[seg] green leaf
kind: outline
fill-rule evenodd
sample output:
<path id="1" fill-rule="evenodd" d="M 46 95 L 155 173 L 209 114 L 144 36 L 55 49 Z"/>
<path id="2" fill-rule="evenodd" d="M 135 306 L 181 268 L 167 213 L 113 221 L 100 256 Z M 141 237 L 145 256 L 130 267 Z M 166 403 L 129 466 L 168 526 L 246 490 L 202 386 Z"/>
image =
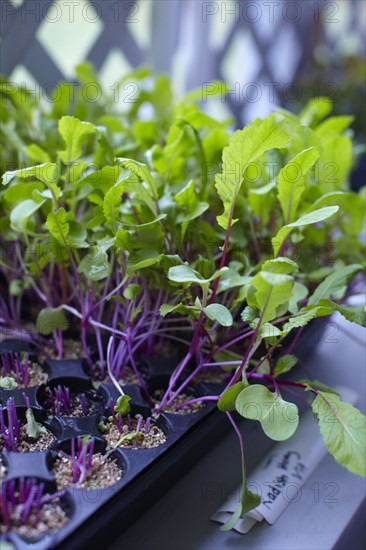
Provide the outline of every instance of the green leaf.
<path id="1" fill-rule="evenodd" d="M 32 144 L 25 147 L 25 152 L 29 159 L 33 161 L 33 162 L 46 163 L 50 162 L 50 157 L 48 153 L 46 151 L 36 144 Z"/>
<path id="2" fill-rule="evenodd" d="M 256 290 L 254 297 L 255 299 L 255 303 L 251 303 L 249 297 L 248 298 L 249 305 L 258 307 L 258 308 L 262 314 L 262 324 L 275 318 L 276 318 L 276 310 L 278 307 L 287 303 L 291 297 L 294 281 L 292 277 L 288 275 L 272 273 L 267 271 L 261 271 L 253 278 L 252 283 L 253 286 Z"/>
<path id="3" fill-rule="evenodd" d="M 181 303 L 177 304 L 178 305 L 163 304 L 160 306 L 160 310 L 159 310 L 162 317 L 164 317 L 168 314 L 173 313 L 179 313 L 184 315 L 188 315 L 192 313 L 194 311 L 185 306 Z"/>
<path id="4" fill-rule="evenodd" d="M 328 450 L 337 462 L 355 474 L 366 477 L 366 417 L 359 411 L 349 403 L 342 402 L 338 396 L 325 392 L 319 391 L 317 397 L 312 403 L 312 408 L 314 413 L 318 418 L 320 430 L 325 444 Z"/>
<path id="5" fill-rule="evenodd" d="M 316 223 L 318 223 L 327 219 L 339 210 L 339 206 L 329 206 L 331 207 L 326 207 L 316 210 L 307 213 L 302 216 L 296 221 L 285 226 L 280 229 L 277 234 L 272 240 L 273 249 L 276 256 L 281 246 L 284 241 L 294 228 L 300 227 Z"/>
<path id="6" fill-rule="evenodd" d="M 259 311 L 257 307 L 250 306 L 246 306 L 242 313 L 241 314 L 241 318 L 243 321 L 251 326 L 254 321 L 259 319 Z"/>
<path id="7" fill-rule="evenodd" d="M 150 249 L 143 249 L 131 253 L 128 259 L 127 272 L 130 274 L 140 269 L 143 269 L 149 267 L 158 263 L 160 255 L 156 250 Z"/>
<path id="8" fill-rule="evenodd" d="M 222 268 L 214 273 L 211 277 L 206 279 L 197 271 L 193 269 L 187 265 L 180 265 L 178 266 L 174 266 L 169 269 L 168 276 L 169 280 L 179 283 L 196 284 L 203 286 L 208 284 L 212 281 L 221 276 L 221 274 L 227 271 L 227 267 Z"/>
<path id="9" fill-rule="evenodd" d="M 208 318 L 213 321 L 217 321 L 221 326 L 227 327 L 233 325 L 233 319 L 231 314 L 229 310 L 224 306 L 216 303 L 213 303 L 203 308 L 203 311 Z"/>
<path id="10" fill-rule="evenodd" d="M 244 275 L 240 275 L 239 271 L 242 267 L 242 263 L 232 261 L 229 265 L 229 268 L 221 275 L 220 280 L 218 287 L 218 294 L 226 291 L 232 288 L 238 287 L 242 287 L 250 283 L 252 278 L 248 276 Z"/>
<path id="11" fill-rule="evenodd" d="M 319 157 L 319 151 L 314 146 L 303 151 L 294 157 L 278 174 L 278 198 L 281 206 L 284 219 L 287 224 L 293 221 L 296 217 L 297 212 L 305 187 L 305 178 L 307 173 L 315 163 Z"/>
<path id="12" fill-rule="evenodd" d="M 14 378 L 10 376 L 0 376 L 0 388 L 9 389 L 14 389 L 18 387 L 18 385 Z"/>
<path id="13" fill-rule="evenodd" d="M 109 189 L 104 198 L 103 205 L 103 212 L 106 218 L 107 222 L 114 226 L 119 220 L 119 211 L 122 195 L 125 193 L 133 194 L 136 198 L 146 204 L 155 217 L 157 217 L 157 208 L 153 198 L 150 193 L 139 180 L 128 171 L 123 171 L 120 175 L 114 186 Z"/>
<path id="14" fill-rule="evenodd" d="M 58 166 L 54 163 L 45 163 L 42 164 L 13 171 L 5 173 L 2 177 L 2 181 L 3 185 L 7 185 L 15 177 L 22 179 L 26 179 L 30 177 L 34 177 L 45 184 L 53 189 L 57 199 L 60 194 L 61 190 L 56 185 L 58 181 L 60 173 Z"/>
<path id="15" fill-rule="evenodd" d="M 138 284 L 130 284 L 123 290 L 123 295 L 126 299 L 130 300 L 134 300 L 140 293 L 142 289 L 140 285 Z"/>
<path id="16" fill-rule="evenodd" d="M 322 139 L 322 143 L 324 143 L 331 139 L 336 135 L 342 132 L 350 126 L 354 120 L 354 116 L 334 116 L 328 118 L 320 124 L 319 124 L 315 130 L 315 133 Z"/>
<path id="17" fill-rule="evenodd" d="M 285 355 L 283 356 L 277 361 L 274 372 L 275 376 L 277 376 L 284 373 L 289 371 L 295 366 L 297 362 L 297 358 L 295 356 L 288 354 L 290 355 Z"/>
<path id="18" fill-rule="evenodd" d="M 39 333 L 43 335 L 47 335 L 51 334 L 54 330 L 58 329 L 62 331 L 67 330 L 68 326 L 68 322 L 66 318 L 63 310 L 60 306 L 56 308 L 44 308 L 39 312 L 36 323 L 36 328 Z"/>
<path id="19" fill-rule="evenodd" d="M 220 528 L 221 531 L 228 531 L 234 528 L 242 514 L 245 514 L 251 510 L 256 508 L 261 502 L 260 496 L 254 493 L 247 489 L 246 485 L 244 485 L 239 504 L 236 510 L 225 524 L 223 524 Z"/>
<path id="20" fill-rule="evenodd" d="M 26 411 L 26 418 L 27 424 L 26 429 L 28 437 L 33 438 L 38 438 L 42 435 L 46 435 L 48 432 L 46 428 L 40 423 L 35 420 L 33 411 L 30 407 Z"/>
<path id="21" fill-rule="evenodd" d="M 278 115 L 273 114 L 263 120 L 256 120 L 242 130 L 238 130 L 231 136 L 229 144 L 223 151 L 223 169 L 222 173 L 216 176 L 216 188 L 224 207 L 224 213 L 216 218 L 222 228 L 226 229 L 236 221 L 232 218 L 237 197 L 242 184 L 245 171 L 249 164 L 255 161 L 267 151 L 274 148 L 278 149 L 286 146 L 289 140 L 289 137 L 285 129 L 282 119 L 279 119 Z"/>
<path id="22" fill-rule="evenodd" d="M 86 256 L 82 259 L 78 267 L 78 272 L 83 273 L 86 277 L 92 281 L 99 281 L 109 276 L 112 270 L 111 266 L 108 260 L 108 256 L 106 252 L 102 247 L 98 246 L 92 246 L 90 250 Z"/>
<path id="23" fill-rule="evenodd" d="M 277 257 L 277 258 L 265 261 L 262 266 L 262 271 L 266 271 L 278 274 L 291 274 L 298 271 L 298 265 L 292 260 L 288 258 L 284 257 Z"/>
<path id="24" fill-rule="evenodd" d="M 365 213 L 364 202 L 360 196 L 352 192 L 346 192 L 337 191 L 324 194 L 313 203 L 312 208 L 317 207 L 317 208 L 332 205 L 336 205 L 340 207 L 342 212 L 342 223 L 341 221 L 342 230 L 347 234 L 357 236 L 362 230 L 365 217 Z M 343 219 L 343 215 L 347 216 Z"/>
<path id="25" fill-rule="evenodd" d="M 124 168 L 135 174 L 138 178 L 140 180 L 147 183 L 150 190 L 151 195 L 155 201 L 158 199 L 158 195 L 155 181 L 151 174 L 149 169 L 147 165 L 139 162 L 133 159 L 124 158 L 118 157 L 117 160 Z"/>
<path id="26" fill-rule="evenodd" d="M 25 183 L 21 183 L 8 187 L 3 194 L 4 200 L 12 205 L 16 204 L 27 199 L 33 199 L 33 192 L 36 191 L 40 191 L 40 192 L 44 190 L 44 186 L 43 182 L 29 182 Z"/>
<path id="27" fill-rule="evenodd" d="M 25 232 L 28 221 L 31 216 L 37 211 L 41 208 L 45 201 L 40 202 L 36 202 L 32 199 L 28 199 L 17 204 L 10 214 L 10 223 L 13 230 L 20 232 Z"/>
<path id="28" fill-rule="evenodd" d="M 66 149 L 57 153 L 64 164 L 69 164 L 80 157 L 83 151 L 82 147 L 88 136 L 95 133 L 96 131 L 95 127 L 90 123 L 81 121 L 75 117 L 69 116 L 64 116 L 59 120 L 58 127 L 59 132 L 65 143 Z"/>
<path id="29" fill-rule="evenodd" d="M 217 405 L 220 411 L 226 412 L 235 411 L 235 403 L 236 399 L 239 394 L 245 387 L 244 382 L 238 382 L 230 387 L 225 391 L 221 395 Z"/>
<path id="30" fill-rule="evenodd" d="M 323 119 L 331 112 L 332 108 L 332 100 L 327 96 L 319 96 L 309 101 L 299 115 L 299 119 L 302 125 L 312 127 L 316 126 L 319 121 Z"/>
<path id="31" fill-rule="evenodd" d="M 308 288 L 304 285 L 296 281 L 295 282 L 292 291 L 292 295 L 289 302 L 288 308 L 289 312 L 293 314 L 297 314 L 299 310 L 298 306 L 298 302 L 303 300 L 307 297 L 308 293 Z"/>
<path id="32" fill-rule="evenodd" d="M 69 231 L 69 225 L 67 221 L 67 214 L 64 208 L 62 207 L 54 213 L 51 212 L 47 217 L 46 226 L 51 234 L 58 242 L 64 246 L 68 244 L 67 238 Z"/>
<path id="33" fill-rule="evenodd" d="M 291 437 L 295 432 L 299 423 L 298 410 L 296 405 L 285 401 L 278 395 L 271 392 L 264 386 L 256 384 L 246 387 L 238 396 L 235 403 L 236 409 L 239 414 L 245 418 L 257 420 L 261 423 L 263 429 L 267 436 L 276 441 L 282 441 Z"/>
<path id="34" fill-rule="evenodd" d="M 316 379 L 308 380 L 310 379 L 301 379 L 296 381 L 299 383 L 304 384 L 307 386 L 306 391 L 310 391 L 313 389 L 319 389 L 326 392 L 339 396 L 339 393 Z"/>
<path id="35" fill-rule="evenodd" d="M 178 221 L 182 224 L 181 229 L 181 233 L 183 239 L 189 223 L 191 221 L 202 215 L 209 207 L 209 204 L 206 202 L 200 202 L 197 194 L 196 193 L 194 183 L 191 179 L 186 186 L 174 197 L 175 201 L 185 209 L 185 213 L 179 216 Z"/>
<path id="36" fill-rule="evenodd" d="M 128 395 L 124 394 L 126 395 L 121 395 L 117 400 L 116 404 L 114 407 L 114 411 L 117 413 L 121 414 L 122 417 L 126 416 L 131 410 L 130 402 L 132 398 Z"/>
<path id="37" fill-rule="evenodd" d="M 268 338 L 270 343 L 275 343 L 275 338 L 279 336 L 281 336 L 281 331 L 279 328 L 268 322 L 264 322 L 261 326 L 259 331 L 258 333 L 257 340 L 262 340 L 260 339 Z M 255 325 L 256 327 L 256 323 L 252 323 Z"/>
<path id="38" fill-rule="evenodd" d="M 326 305 L 328 304 L 333 306 L 335 311 L 338 311 L 345 319 L 349 321 L 357 324 L 363 327 L 366 327 L 366 314 L 365 310 L 363 306 L 342 306 L 334 303 L 329 300 L 323 300 L 319 303 Z"/>
<path id="39" fill-rule="evenodd" d="M 352 264 L 352 265 L 341 267 L 337 267 L 336 270 L 322 281 L 308 301 L 308 305 L 315 305 L 322 299 L 329 298 L 346 288 L 350 281 L 356 273 L 362 270 L 362 266 L 358 264 Z"/>
<path id="40" fill-rule="evenodd" d="M 275 201 L 275 196 L 273 192 L 276 186 L 276 180 L 274 179 L 262 187 L 257 188 L 253 188 L 249 189 L 249 201 L 254 215 L 261 219 L 263 226 L 267 225 L 269 221 L 274 207 Z"/>
<path id="41" fill-rule="evenodd" d="M 328 305 L 319 305 L 317 306 L 312 306 L 304 308 L 298 312 L 299 314 L 291 318 L 282 328 L 282 333 L 286 334 L 295 328 L 299 328 L 304 326 L 308 324 L 312 320 L 319 317 L 327 316 L 333 313 L 333 309 Z"/>

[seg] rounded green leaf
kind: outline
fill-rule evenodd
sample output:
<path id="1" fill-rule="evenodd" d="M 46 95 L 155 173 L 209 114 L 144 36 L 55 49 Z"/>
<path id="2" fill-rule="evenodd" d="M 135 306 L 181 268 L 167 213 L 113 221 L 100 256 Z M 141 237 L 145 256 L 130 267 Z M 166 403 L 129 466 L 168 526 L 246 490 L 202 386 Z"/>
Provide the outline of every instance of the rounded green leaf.
<path id="1" fill-rule="evenodd" d="M 125 289 L 123 292 L 123 295 L 126 299 L 131 300 L 135 299 L 141 291 L 142 290 L 140 285 L 138 284 L 129 284 Z"/>
<path id="2" fill-rule="evenodd" d="M 279 441 L 285 440 L 291 437 L 296 430 L 299 422 L 297 405 L 285 401 L 280 396 L 269 391 L 265 386 L 259 385 L 252 385 L 245 388 L 238 396 L 235 403 L 236 409 L 239 414 L 245 418 L 253 420 L 258 420 L 267 436 L 274 440 Z"/>
<path id="3" fill-rule="evenodd" d="M 45 308 L 40 311 L 37 318 L 36 324 L 36 328 L 39 333 L 44 335 L 48 335 L 52 333 L 56 329 L 62 330 L 66 330 L 68 327 L 68 322 L 62 309 L 60 307 L 56 308 Z"/>
<path id="4" fill-rule="evenodd" d="M 229 310 L 224 306 L 220 304 L 211 304 L 203 308 L 203 311 L 209 319 L 213 321 L 217 321 L 221 326 L 227 327 L 233 325 L 233 319 L 231 314 Z"/>
<path id="5" fill-rule="evenodd" d="M 241 391 L 245 388 L 245 384 L 242 382 L 238 382 L 232 386 L 225 391 L 221 396 L 217 404 L 217 406 L 221 411 L 226 412 L 235 410 L 235 403 L 236 399 Z"/>

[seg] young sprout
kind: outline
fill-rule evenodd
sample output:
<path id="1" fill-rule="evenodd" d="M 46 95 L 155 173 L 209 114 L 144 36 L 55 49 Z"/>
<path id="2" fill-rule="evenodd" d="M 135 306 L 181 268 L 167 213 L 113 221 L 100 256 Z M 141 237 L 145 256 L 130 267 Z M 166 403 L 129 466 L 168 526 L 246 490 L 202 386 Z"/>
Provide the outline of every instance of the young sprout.
<path id="1" fill-rule="evenodd" d="M 6 450 L 14 452 L 19 452 L 18 444 L 20 443 L 22 435 L 20 429 L 20 423 L 17 414 L 17 410 L 15 405 L 14 398 L 9 398 L 6 405 L 7 415 L 7 425 L 5 422 L 3 408 L 0 404 L 0 434 L 3 440 L 3 443 Z M 38 439 L 41 435 L 45 435 L 48 433 L 46 428 L 41 424 L 35 420 L 33 411 L 30 406 L 29 398 L 23 392 L 23 397 L 27 408 L 26 413 L 26 433 L 29 438 Z"/>
<path id="2" fill-rule="evenodd" d="M 94 440 L 87 436 L 88 437 L 73 439 L 71 441 L 71 454 L 69 455 L 62 453 L 71 460 L 72 474 L 72 484 L 79 485 L 83 483 L 87 474 L 92 468 L 92 460 L 94 449 Z"/>
<path id="3" fill-rule="evenodd" d="M 72 412 L 72 405 L 70 396 L 70 392 L 69 388 L 63 387 L 60 385 L 49 391 L 51 403 L 51 408 L 53 415 L 70 415 Z"/>
<path id="4" fill-rule="evenodd" d="M 17 442 L 20 438 L 20 426 L 17 414 L 14 398 L 9 398 L 7 402 L 6 408 L 7 412 L 7 426 L 4 418 L 3 408 L 0 404 L 0 432 L 3 440 L 4 446 L 6 450 L 16 452 L 18 451 Z"/>
<path id="5" fill-rule="evenodd" d="M 121 437 L 115 445 L 116 448 L 124 442 L 130 443 L 133 447 L 137 448 L 139 445 L 150 432 L 151 424 L 151 416 L 144 420 L 141 414 L 135 416 L 137 420 L 136 427 L 134 430 L 130 413 L 125 415 L 128 430 L 124 429 L 123 420 L 124 416 L 118 411 L 118 407 L 112 402 L 110 408 L 111 412 L 111 416 L 108 417 L 109 422 L 112 422 L 116 427 L 121 435 Z M 106 429 L 105 425 L 101 426 Z"/>
<path id="6" fill-rule="evenodd" d="M 27 408 L 26 413 L 26 418 L 27 424 L 26 428 L 28 437 L 33 438 L 37 438 L 48 433 L 47 429 L 40 423 L 35 420 L 34 414 L 32 409 L 30 405 L 30 401 L 28 396 L 23 392 L 23 398 L 25 402 Z"/>
<path id="7" fill-rule="evenodd" d="M 81 406 L 82 410 L 82 414 L 85 416 L 87 416 L 88 413 L 87 400 L 85 393 L 82 393 L 80 396 Z"/>
<path id="8" fill-rule="evenodd" d="M 28 370 L 29 358 L 29 354 L 24 354 L 22 359 L 17 353 L 8 352 L 1 355 L 1 366 L 3 375 L 8 377 L 12 377 L 17 383 L 22 385 L 27 386 L 29 382 L 29 375 Z"/>
<path id="9" fill-rule="evenodd" d="M 3 482 L 0 492 L 0 510 L 1 522 L 9 532 L 14 526 L 26 524 L 32 516 L 32 524 L 38 524 L 40 513 L 43 505 L 63 495 L 65 491 L 61 491 L 50 495 L 44 495 L 44 483 L 39 483 L 34 479 L 19 478 L 19 480 L 11 480 Z"/>

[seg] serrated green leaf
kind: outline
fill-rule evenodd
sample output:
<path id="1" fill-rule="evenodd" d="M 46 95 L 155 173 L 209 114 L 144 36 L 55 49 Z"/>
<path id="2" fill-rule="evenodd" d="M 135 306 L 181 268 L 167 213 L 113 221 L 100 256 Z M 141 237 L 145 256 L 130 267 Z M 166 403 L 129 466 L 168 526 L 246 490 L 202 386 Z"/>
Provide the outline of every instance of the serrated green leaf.
<path id="1" fill-rule="evenodd" d="M 306 391 L 310 391 L 313 389 L 319 389 L 326 392 L 339 396 L 339 393 L 316 379 L 301 379 L 296 381 L 299 383 L 304 384 L 308 387 L 304 390 Z"/>
<path id="2" fill-rule="evenodd" d="M 256 160 L 260 157 L 267 151 L 271 149 L 285 147 L 289 141 L 289 137 L 286 131 L 282 121 L 277 115 L 273 114 L 263 120 L 256 120 L 242 130 L 236 131 L 231 137 L 228 146 L 224 148 L 222 160 L 223 162 L 223 169 L 222 173 L 217 175 L 215 185 L 220 198 L 224 207 L 224 213 L 216 218 L 220 226 L 225 229 L 237 221 L 232 218 L 237 197 L 243 182 L 243 176 L 248 165 Z"/>
<path id="3" fill-rule="evenodd" d="M 278 199 L 281 205 L 283 216 L 286 224 L 295 220 L 297 212 L 305 187 L 305 182 L 306 174 L 319 158 L 319 151 L 314 146 L 303 151 L 297 155 L 280 170 L 278 177 Z"/>
<path id="4" fill-rule="evenodd" d="M 312 403 L 312 408 L 319 421 L 319 426 L 325 445 L 330 453 L 338 463 L 347 468 L 351 472 L 361 476 L 366 477 L 366 417 L 358 410 L 349 403 L 342 402 L 340 398 L 336 395 L 319 391 L 317 397 Z"/>
<path id="5" fill-rule="evenodd" d="M 349 282 L 357 272 L 362 271 L 362 266 L 358 264 L 352 264 L 352 265 L 341 267 L 337 267 L 337 269 L 322 281 L 308 301 L 308 305 L 316 305 L 321 299 L 330 298 L 347 286 Z"/>
<path id="6" fill-rule="evenodd" d="M 246 419 L 258 420 L 261 424 L 263 429 L 267 436 L 276 441 L 282 441 L 291 437 L 296 431 L 299 421 L 298 410 L 296 405 L 285 401 L 278 395 L 271 392 L 264 386 L 256 384 L 247 387 L 239 394 L 236 400 L 235 405 L 237 412 Z"/>
<path id="7" fill-rule="evenodd" d="M 267 271 L 261 271 L 253 278 L 252 283 L 253 287 L 256 289 L 255 296 L 256 308 L 257 306 L 262 315 L 262 323 L 270 321 L 276 317 L 276 311 L 278 307 L 288 302 L 291 297 L 294 281 L 292 277 L 288 275 L 272 273 Z"/>
<path id="8" fill-rule="evenodd" d="M 318 305 L 304 308 L 298 312 L 300 313 L 292 318 L 282 327 L 282 333 L 286 334 L 295 328 L 299 328 L 305 326 L 312 320 L 319 317 L 327 316 L 333 313 L 333 308 L 328 305 Z"/>
<path id="9" fill-rule="evenodd" d="M 302 216 L 296 221 L 285 226 L 280 229 L 277 234 L 272 240 L 272 244 L 274 251 L 275 255 L 277 255 L 284 241 L 294 228 L 302 227 L 308 225 L 321 222 L 327 219 L 339 210 L 339 206 L 329 206 L 331 207 L 326 207 L 316 210 L 307 213 Z"/>
<path id="10" fill-rule="evenodd" d="M 125 158 L 118 157 L 117 160 L 123 167 L 136 175 L 142 182 L 146 182 L 150 190 L 152 198 L 157 201 L 158 195 L 155 181 L 147 165 L 139 162 L 133 159 Z"/>
<path id="11" fill-rule="evenodd" d="M 84 142 L 86 141 L 87 137 L 95 133 L 96 131 L 95 127 L 90 123 L 81 121 L 75 117 L 69 116 L 64 116 L 59 120 L 58 129 L 60 134 L 64 141 L 66 148 L 64 151 L 59 151 L 58 154 L 64 164 L 69 164 L 80 157 L 82 155 Z"/>
<path id="12" fill-rule="evenodd" d="M 51 212 L 47 217 L 46 226 L 51 234 L 58 242 L 64 246 L 68 243 L 67 238 L 69 231 L 69 224 L 67 220 L 67 214 L 64 208 L 62 207 L 55 212 L 56 213 Z"/>

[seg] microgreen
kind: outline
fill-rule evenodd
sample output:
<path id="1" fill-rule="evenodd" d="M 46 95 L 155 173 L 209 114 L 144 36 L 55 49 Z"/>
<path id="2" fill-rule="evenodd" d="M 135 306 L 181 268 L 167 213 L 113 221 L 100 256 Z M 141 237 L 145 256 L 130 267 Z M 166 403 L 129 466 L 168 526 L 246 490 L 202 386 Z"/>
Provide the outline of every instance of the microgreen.
<path id="1" fill-rule="evenodd" d="M 313 100 L 297 115 L 281 110 L 231 133 L 226 124 L 215 121 L 196 105 L 197 94 L 189 94 L 176 103 L 166 76 L 146 80 L 147 72 L 139 71 L 131 76 L 140 83 L 136 101 L 122 115 L 115 112 L 109 97 L 91 106 L 79 94 L 74 105 L 55 106 L 50 114 L 40 113 L 42 132 L 27 132 L 18 124 L 26 149 L 9 144 L 6 155 L 14 161 L 4 175 L 0 196 L 1 252 L 1 322 L 19 331 L 23 328 L 22 308 L 27 301 L 35 304 L 37 332 L 52 337 L 60 359 L 63 355 L 63 333 L 71 326 L 79 331 L 89 371 L 94 380 L 112 382 L 122 398 L 111 408 L 111 417 L 120 432 L 126 422 L 130 433 L 121 436 L 136 446 L 147 424 L 132 433 L 123 384 L 130 369 L 150 404 L 154 404 L 140 366 L 140 357 L 162 354 L 167 344 L 177 346 L 178 359 L 162 397 L 153 412 L 158 415 L 199 376 L 210 381 L 210 365 L 225 369 L 228 383 L 220 395 L 203 396 L 200 401 L 216 402 L 236 429 L 231 410 L 248 419 L 258 420 L 266 434 L 278 441 L 291 436 L 297 425 L 297 408 L 281 394 L 294 385 L 300 390 L 309 390 L 309 384 L 288 379 L 288 370 L 296 368 L 295 346 L 313 320 L 338 312 L 349 321 L 366 327 L 364 307 L 350 305 L 349 300 L 365 278 L 364 248 L 358 237 L 364 225 L 365 193 L 350 191 L 349 179 L 353 156 L 349 117 L 327 117 L 332 107 L 329 97 Z M 321 429 L 329 451 L 350 471 L 363 474 L 357 462 L 340 449 L 351 444 L 345 434 L 325 430 L 320 418 Z M 58 387 L 50 393 L 52 412 L 70 414 L 71 403 L 68 390 Z M 78 79 L 98 82 L 96 74 L 87 63 L 76 68 Z M 244 479 L 240 513 L 258 500 L 249 496 Z M 269 413 L 257 418 L 247 405 L 254 399 L 262 411 L 265 402 Z M 147 122 L 141 119 L 141 104 L 149 104 L 156 117 Z M 23 109 L 29 121 L 35 106 L 30 95 Z M 352 423 L 365 423 L 348 405 L 345 410 Z M 293 422 L 283 423 L 283 411 L 292 412 Z M 318 404 L 321 386 L 310 386 Z M 97 361 L 90 350 L 91 338 L 97 351 Z M 45 135 L 44 144 L 32 136 Z"/>
<path id="2" fill-rule="evenodd" d="M 6 406 L 7 422 L 5 422 L 4 411 L 2 405 L 0 405 L 0 435 L 3 444 L 6 450 L 16 452 L 20 451 L 18 447 L 22 437 L 21 428 L 21 422 L 18 417 L 17 408 L 16 409 L 14 398 L 10 397 L 7 401 Z M 29 398 L 24 393 L 23 395 L 26 407 L 26 433 L 28 437 L 36 439 L 48 433 L 47 429 L 41 424 L 35 420 L 34 414 L 30 404 Z"/>
<path id="3" fill-rule="evenodd" d="M 69 388 L 63 387 L 59 385 L 59 386 L 49 390 L 48 396 L 49 395 L 52 413 L 54 415 L 70 415 L 72 411 L 72 402 Z"/>
<path id="4" fill-rule="evenodd" d="M 32 524 L 36 525 L 39 520 L 40 513 L 43 505 L 57 499 L 64 494 L 64 490 L 53 494 L 44 494 L 45 487 L 43 483 L 38 483 L 36 479 L 20 478 L 16 480 L 3 481 L 0 491 L 0 511 L 2 522 L 9 531 L 16 525 L 26 525 L 32 516 Z"/>
<path id="5" fill-rule="evenodd" d="M 15 380 L 16 384 L 20 384 L 27 387 L 29 380 L 28 368 L 29 362 L 29 354 L 23 354 L 23 357 L 16 353 L 4 353 L 0 356 L 1 358 L 1 370 L 3 377 L 9 377 Z"/>
<path id="6" fill-rule="evenodd" d="M 83 483 L 87 474 L 92 468 L 92 459 L 94 451 L 94 440 L 88 436 L 87 437 L 74 439 L 71 440 L 71 454 L 61 453 L 65 456 L 70 459 L 72 471 L 72 484 L 79 485 Z"/>

